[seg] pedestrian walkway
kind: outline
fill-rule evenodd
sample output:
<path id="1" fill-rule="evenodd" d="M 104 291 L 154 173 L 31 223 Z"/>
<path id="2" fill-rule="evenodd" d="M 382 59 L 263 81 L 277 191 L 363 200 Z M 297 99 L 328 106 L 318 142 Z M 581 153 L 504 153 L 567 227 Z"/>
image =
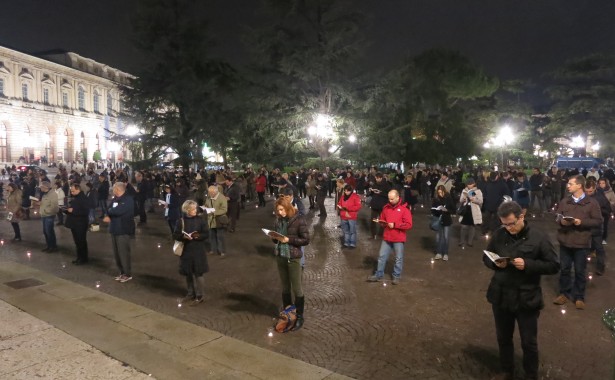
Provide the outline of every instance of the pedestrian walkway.
<path id="1" fill-rule="evenodd" d="M 0 379 L 144 379 L 148 378 L 167 379 L 320 379 L 335 380 L 348 378 L 329 371 L 223 335 L 217 332 L 155 312 L 149 309 L 109 296 L 95 287 L 91 289 L 17 263 L 2 261 L 0 272 L 0 358 Z"/>

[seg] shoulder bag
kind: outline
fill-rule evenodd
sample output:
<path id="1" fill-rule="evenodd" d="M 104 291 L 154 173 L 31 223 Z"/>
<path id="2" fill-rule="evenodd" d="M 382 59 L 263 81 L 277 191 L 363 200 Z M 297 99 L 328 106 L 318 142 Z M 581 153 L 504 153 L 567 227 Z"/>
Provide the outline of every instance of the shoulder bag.
<path id="1" fill-rule="evenodd" d="M 174 243 L 173 247 L 173 251 L 174 255 L 178 256 L 182 256 L 184 247 L 184 242 L 182 241 L 175 240 Z M 184 222 L 183 218 L 181 219 L 182 223 L 182 232 L 184 229 Z"/>

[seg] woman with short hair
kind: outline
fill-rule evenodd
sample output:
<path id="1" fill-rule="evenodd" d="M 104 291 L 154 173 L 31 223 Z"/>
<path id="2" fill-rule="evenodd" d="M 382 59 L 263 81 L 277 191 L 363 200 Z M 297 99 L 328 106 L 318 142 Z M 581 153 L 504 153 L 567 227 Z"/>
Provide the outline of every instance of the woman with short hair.
<path id="1" fill-rule="evenodd" d="M 205 242 L 208 238 L 208 229 L 206 221 L 202 217 L 197 217 L 198 203 L 192 200 L 187 200 L 182 205 L 181 209 L 183 217 L 177 221 L 173 235 L 174 240 L 183 242 L 184 245 L 182 255 L 180 256 L 179 273 L 186 277 L 187 291 L 187 295 L 181 300 L 188 303 L 189 306 L 195 306 L 203 302 L 204 286 L 204 279 L 203 275 L 208 272 L 208 265 L 207 258 L 205 254 L 206 249 Z"/>

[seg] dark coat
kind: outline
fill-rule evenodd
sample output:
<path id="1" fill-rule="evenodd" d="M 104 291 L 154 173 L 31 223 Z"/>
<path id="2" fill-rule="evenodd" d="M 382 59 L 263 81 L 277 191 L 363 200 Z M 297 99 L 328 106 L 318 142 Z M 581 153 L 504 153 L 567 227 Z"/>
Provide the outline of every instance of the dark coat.
<path id="1" fill-rule="evenodd" d="M 388 193 L 391 189 L 390 183 L 383 178 L 380 183 L 374 182 L 371 186 L 372 189 L 376 189 L 381 192 L 377 193 L 371 191 L 367 194 L 371 197 L 370 208 L 377 211 L 382 211 L 384 207 L 388 202 Z"/>
<path id="2" fill-rule="evenodd" d="M 179 273 L 185 276 L 195 274 L 193 275 L 200 276 L 209 271 L 208 263 L 206 255 L 206 248 L 205 243 L 209 237 L 209 232 L 207 224 L 201 217 L 196 216 L 194 217 L 187 217 L 181 218 L 177 221 L 173 235 L 174 240 L 183 241 L 184 245 L 182 256 L 180 256 Z M 187 239 L 181 229 L 188 233 L 198 232 L 198 236 L 192 240 Z"/>
<path id="3" fill-rule="evenodd" d="M 105 180 L 99 183 L 98 192 L 98 196 L 99 200 L 102 200 L 107 201 L 109 194 L 110 187 L 109 186 L 109 181 Z"/>
<path id="4" fill-rule="evenodd" d="M 73 208 L 72 213 L 68 213 L 64 224 L 68 228 L 73 229 L 75 228 L 80 229 L 87 228 L 89 221 L 88 222 L 89 208 L 89 201 L 84 193 L 82 191 L 70 200 L 68 208 Z"/>
<path id="5" fill-rule="evenodd" d="M 591 197 L 595 199 L 598 203 L 600 207 L 601 214 L 603 218 L 610 218 L 611 211 L 611 205 L 609 201 L 606 197 L 603 191 L 598 188 Z M 602 236 L 603 223 L 591 229 L 592 236 Z"/>
<path id="6" fill-rule="evenodd" d="M 108 209 L 107 214 L 111 220 L 109 227 L 109 232 L 113 235 L 135 235 L 134 210 L 134 201 L 132 197 L 125 192 L 121 197 L 114 197 L 111 201 L 110 207 Z"/>
<path id="7" fill-rule="evenodd" d="M 441 215 L 441 225 L 446 226 L 450 226 L 453 224 L 451 215 L 455 213 L 456 211 L 455 203 L 449 193 L 443 198 L 436 196 L 434 199 L 432 204 L 432 215 L 440 217 Z M 437 208 L 439 206 L 444 206 L 448 211 L 434 210 L 433 208 Z"/>
<path id="8" fill-rule="evenodd" d="M 485 211 L 492 212 L 496 212 L 499 206 L 503 201 L 503 195 L 511 195 L 508 187 L 504 181 L 499 179 L 495 181 L 488 181 L 485 185 L 483 192 L 483 207 Z"/>
<path id="9" fill-rule="evenodd" d="M 541 275 L 558 273 L 560 266 L 554 246 L 547 236 L 541 231 L 531 228 L 526 223 L 524 229 L 515 235 L 511 235 L 506 229 L 502 228 L 496 230 L 488 245 L 487 250 L 496 253 L 502 257 L 523 258 L 525 262 L 525 270 L 518 270 L 510 263 L 506 268 L 499 268 L 484 254 L 483 261 L 486 266 L 494 271 L 487 293 L 487 300 L 492 304 L 511 311 L 524 310 L 538 310 L 544 307 L 543 297 L 540 284 Z"/>
<path id="10" fill-rule="evenodd" d="M 168 213 L 166 217 L 167 219 L 173 221 L 173 220 L 177 220 L 179 219 L 181 215 L 180 208 L 181 207 L 180 203 L 180 199 L 177 193 L 171 193 L 170 197 L 170 201 L 168 205 Z M 166 195 L 165 193 L 165 198 L 163 199 L 166 199 Z"/>
<path id="11" fill-rule="evenodd" d="M 581 220 L 581 224 L 577 226 L 573 225 L 568 226 L 560 225 L 557 238 L 561 245 L 570 248 L 591 248 L 591 229 L 602 226 L 603 220 L 598 202 L 592 197 L 585 195 L 585 197 L 578 202 L 574 202 L 572 196 L 568 196 L 559 203 L 557 209 L 556 213 L 566 216 L 570 216 Z"/>
<path id="12" fill-rule="evenodd" d="M 290 254 L 291 258 L 298 258 L 302 257 L 302 252 L 300 247 L 305 246 L 309 244 L 309 230 L 306 222 L 303 216 L 297 214 L 289 220 L 287 230 L 287 235 L 285 235 L 289 238 Z M 278 231 L 278 220 L 276 220 L 275 231 Z M 277 243 L 277 239 L 273 241 Z"/>

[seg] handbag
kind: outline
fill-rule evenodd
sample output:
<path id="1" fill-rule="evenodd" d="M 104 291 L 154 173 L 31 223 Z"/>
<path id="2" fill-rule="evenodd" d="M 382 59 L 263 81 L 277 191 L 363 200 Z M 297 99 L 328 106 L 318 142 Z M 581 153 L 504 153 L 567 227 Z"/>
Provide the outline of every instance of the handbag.
<path id="1" fill-rule="evenodd" d="M 469 208 L 469 204 L 467 203 L 463 203 L 458 207 L 456 211 L 456 215 L 464 215 L 467 209 L 468 206 Z"/>
<path id="2" fill-rule="evenodd" d="M 225 228 L 229 223 L 229 219 L 227 215 L 225 214 L 221 215 L 215 216 L 216 228 Z"/>
<path id="3" fill-rule="evenodd" d="M 174 243 L 173 247 L 173 251 L 174 255 L 178 256 L 182 256 L 184 247 L 184 242 L 182 241 L 175 240 Z M 182 232 L 184 229 L 184 222 L 183 218 L 181 219 L 182 223 Z"/>
<path id="4" fill-rule="evenodd" d="M 433 216 L 432 214 L 430 221 L 430 229 L 434 231 L 440 231 L 441 227 L 442 227 L 441 222 L 442 217 L 440 216 Z"/>

